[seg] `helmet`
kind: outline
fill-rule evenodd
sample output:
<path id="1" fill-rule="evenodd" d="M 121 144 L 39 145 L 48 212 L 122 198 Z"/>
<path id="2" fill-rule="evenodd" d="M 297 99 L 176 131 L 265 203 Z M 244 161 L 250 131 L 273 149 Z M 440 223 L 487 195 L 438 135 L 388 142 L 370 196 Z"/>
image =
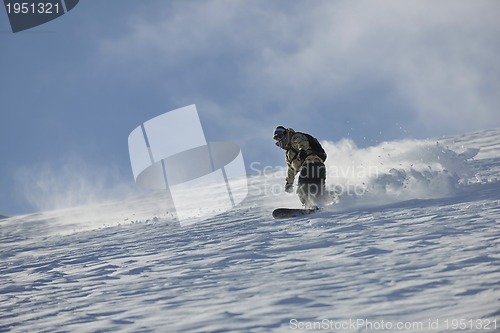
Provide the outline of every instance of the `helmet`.
<path id="1" fill-rule="evenodd" d="M 281 148 L 282 148 L 286 145 L 287 141 L 287 132 L 286 128 L 282 126 L 278 126 L 275 130 L 273 135 L 273 139 L 276 140 L 276 145 Z"/>

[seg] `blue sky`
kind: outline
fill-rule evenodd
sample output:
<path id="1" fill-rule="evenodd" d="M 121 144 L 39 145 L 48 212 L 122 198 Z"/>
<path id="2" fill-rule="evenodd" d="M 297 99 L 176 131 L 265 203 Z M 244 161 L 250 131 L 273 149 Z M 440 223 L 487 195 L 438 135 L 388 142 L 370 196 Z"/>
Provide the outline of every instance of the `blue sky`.
<path id="1" fill-rule="evenodd" d="M 500 127 L 500 41 L 499 2 L 458 0 L 438 1 L 327 1 L 315 0 L 257 1 L 182 1 L 82 0 L 72 11 L 55 20 L 24 32 L 11 33 L 5 9 L 0 10 L 0 122 L 2 126 L 0 133 L 0 214 L 12 215 L 53 208 L 59 203 L 69 205 L 118 196 L 134 188 L 126 138 L 136 126 L 164 112 L 194 103 L 198 109 L 208 141 L 233 141 L 241 146 L 246 163 L 259 162 L 262 166 L 283 164 L 283 153 L 274 146 L 271 137 L 275 125 L 283 125 L 309 132 L 322 140 L 352 139 L 361 147 L 404 138 L 428 138 Z"/>

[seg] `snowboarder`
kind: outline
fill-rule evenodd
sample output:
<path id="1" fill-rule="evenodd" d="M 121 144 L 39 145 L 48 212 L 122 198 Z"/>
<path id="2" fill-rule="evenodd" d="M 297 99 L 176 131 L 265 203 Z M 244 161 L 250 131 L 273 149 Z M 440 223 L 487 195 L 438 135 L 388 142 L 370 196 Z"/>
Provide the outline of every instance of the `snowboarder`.
<path id="1" fill-rule="evenodd" d="M 306 209 L 317 208 L 322 202 L 325 192 L 326 168 L 324 162 L 327 156 L 324 150 L 316 138 L 306 133 L 296 132 L 291 128 L 286 128 L 282 126 L 277 126 L 274 132 L 273 138 L 276 142 L 276 145 L 286 151 L 285 157 L 288 167 L 285 188 L 286 193 L 292 193 L 295 176 L 299 173 L 297 193 L 301 202 Z"/>

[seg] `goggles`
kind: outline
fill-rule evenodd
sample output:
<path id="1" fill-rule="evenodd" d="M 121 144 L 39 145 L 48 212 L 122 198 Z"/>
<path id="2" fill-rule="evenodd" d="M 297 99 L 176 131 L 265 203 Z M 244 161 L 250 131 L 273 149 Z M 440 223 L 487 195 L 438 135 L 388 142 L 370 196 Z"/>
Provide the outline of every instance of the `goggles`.
<path id="1" fill-rule="evenodd" d="M 286 130 L 283 128 L 277 128 L 274 133 L 273 138 L 273 139 L 277 141 L 276 144 L 278 147 L 282 148 L 285 143 L 286 135 Z"/>

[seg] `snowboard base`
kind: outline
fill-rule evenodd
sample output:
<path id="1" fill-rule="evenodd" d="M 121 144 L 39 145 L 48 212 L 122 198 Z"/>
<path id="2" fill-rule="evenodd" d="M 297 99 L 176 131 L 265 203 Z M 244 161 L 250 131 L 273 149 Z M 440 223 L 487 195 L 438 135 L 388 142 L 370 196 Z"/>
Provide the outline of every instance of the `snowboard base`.
<path id="1" fill-rule="evenodd" d="M 278 219 L 288 218 L 301 216 L 311 214 L 320 211 L 320 208 L 306 209 L 282 208 L 276 208 L 272 213 L 273 218 Z"/>

